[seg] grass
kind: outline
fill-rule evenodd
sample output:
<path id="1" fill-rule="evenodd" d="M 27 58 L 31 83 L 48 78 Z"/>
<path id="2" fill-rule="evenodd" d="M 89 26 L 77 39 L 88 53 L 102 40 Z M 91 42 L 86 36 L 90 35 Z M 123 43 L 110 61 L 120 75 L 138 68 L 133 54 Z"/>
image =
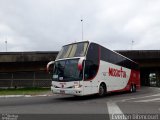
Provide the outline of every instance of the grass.
<path id="1" fill-rule="evenodd" d="M 13 89 L 9 88 L 11 89 L 0 89 L 0 95 L 33 95 L 44 94 L 48 92 L 50 92 L 50 88 L 21 88 Z"/>

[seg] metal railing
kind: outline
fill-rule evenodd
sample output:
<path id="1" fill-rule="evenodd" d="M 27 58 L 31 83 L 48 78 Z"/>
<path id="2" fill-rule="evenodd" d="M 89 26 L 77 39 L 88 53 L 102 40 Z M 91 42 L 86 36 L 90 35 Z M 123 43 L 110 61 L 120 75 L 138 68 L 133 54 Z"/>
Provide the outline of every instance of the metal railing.
<path id="1" fill-rule="evenodd" d="M 36 72 L 21 72 L 5 73 L 0 73 L 0 87 L 3 88 L 3 87 L 6 88 L 10 88 L 25 87 L 50 87 L 51 85 L 51 75 L 50 75 L 44 71 L 38 71 Z"/>

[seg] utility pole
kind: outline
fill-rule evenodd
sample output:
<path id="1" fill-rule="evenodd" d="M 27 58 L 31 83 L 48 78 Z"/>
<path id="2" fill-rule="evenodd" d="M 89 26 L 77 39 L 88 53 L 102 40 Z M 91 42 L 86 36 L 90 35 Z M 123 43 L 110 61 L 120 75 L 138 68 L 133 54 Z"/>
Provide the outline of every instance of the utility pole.
<path id="1" fill-rule="evenodd" d="M 83 40 L 83 19 L 81 19 L 82 27 L 82 42 Z"/>
<path id="2" fill-rule="evenodd" d="M 5 42 L 6 48 L 6 53 L 7 51 L 7 38 Z"/>
<path id="3" fill-rule="evenodd" d="M 132 41 L 131 46 L 131 51 L 133 48 L 134 41 L 132 39 L 131 43 Z"/>

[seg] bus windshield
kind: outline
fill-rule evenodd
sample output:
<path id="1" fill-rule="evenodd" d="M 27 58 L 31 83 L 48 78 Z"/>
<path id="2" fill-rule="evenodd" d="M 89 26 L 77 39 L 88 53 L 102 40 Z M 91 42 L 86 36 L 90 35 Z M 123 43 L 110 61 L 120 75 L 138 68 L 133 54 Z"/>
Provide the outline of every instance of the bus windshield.
<path id="1" fill-rule="evenodd" d="M 74 81 L 78 81 L 82 80 L 82 71 L 79 71 L 78 68 L 78 60 L 80 59 L 69 59 L 71 60 L 66 60 L 56 61 L 54 66 L 53 77 L 53 81 L 65 82 Z"/>
<path id="2" fill-rule="evenodd" d="M 81 57 L 85 56 L 88 45 L 88 42 L 80 42 L 78 43 L 71 44 L 69 45 L 63 46 L 61 51 L 59 53 L 56 59 L 56 60 L 59 59 L 67 58 L 76 57 Z"/>

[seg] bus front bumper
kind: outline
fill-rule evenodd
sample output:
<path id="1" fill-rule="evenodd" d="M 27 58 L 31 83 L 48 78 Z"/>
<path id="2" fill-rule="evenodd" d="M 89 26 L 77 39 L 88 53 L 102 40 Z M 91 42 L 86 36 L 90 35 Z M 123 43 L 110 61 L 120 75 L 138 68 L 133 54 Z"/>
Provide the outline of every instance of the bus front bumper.
<path id="1" fill-rule="evenodd" d="M 51 88 L 52 93 L 57 94 L 63 94 L 70 95 L 83 96 L 82 89 L 83 88 L 67 88 L 69 89 L 63 88 L 54 88 L 52 85 Z"/>

